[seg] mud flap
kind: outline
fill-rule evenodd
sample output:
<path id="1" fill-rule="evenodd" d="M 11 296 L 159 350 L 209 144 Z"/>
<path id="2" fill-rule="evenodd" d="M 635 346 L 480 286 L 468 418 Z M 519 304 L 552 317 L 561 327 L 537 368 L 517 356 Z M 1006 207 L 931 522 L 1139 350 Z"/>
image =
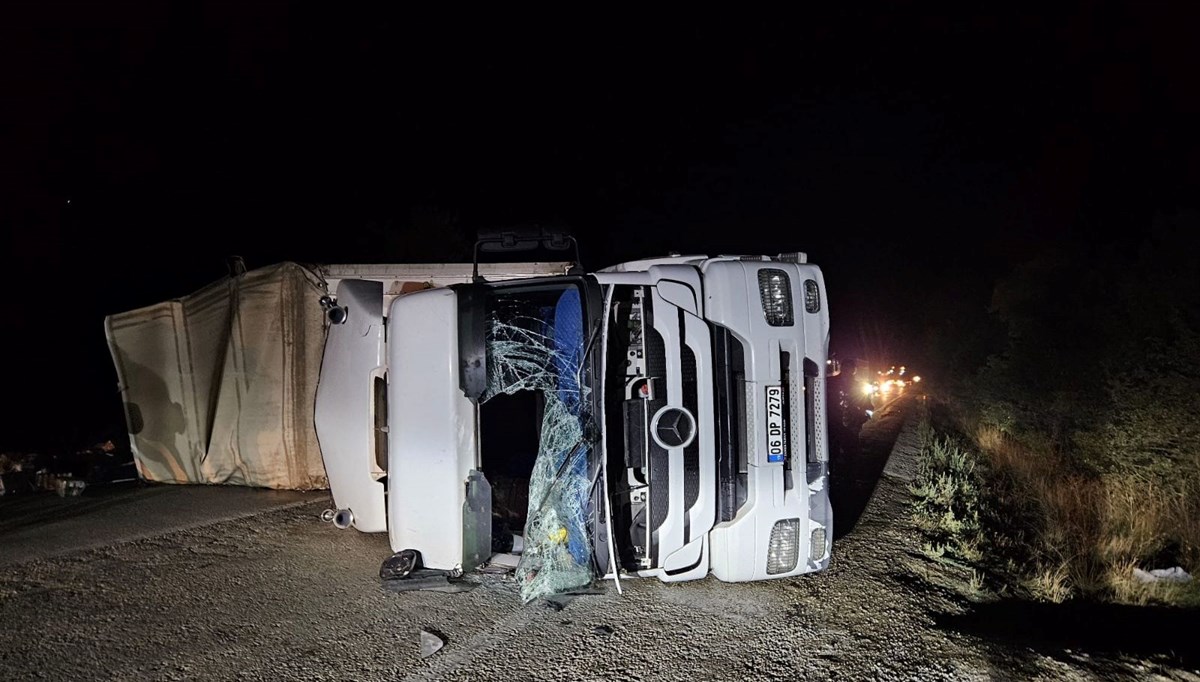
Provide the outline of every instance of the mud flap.
<path id="1" fill-rule="evenodd" d="M 465 571 L 473 570 L 487 562 L 492 552 L 492 493 L 491 486 L 482 472 L 473 469 L 469 474 L 466 485 L 466 498 L 463 508 L 463 555 L 462 566 Z"/>

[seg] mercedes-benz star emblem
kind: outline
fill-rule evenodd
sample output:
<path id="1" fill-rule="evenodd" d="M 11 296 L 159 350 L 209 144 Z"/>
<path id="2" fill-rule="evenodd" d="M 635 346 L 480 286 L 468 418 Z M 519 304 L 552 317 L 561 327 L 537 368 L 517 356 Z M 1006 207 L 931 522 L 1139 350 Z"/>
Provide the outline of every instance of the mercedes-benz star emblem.
<path id="1" fill-rule="evenodd" d="M 680 407 L 665 407 L 658 412 L 653 419 L 652 430 L 655 440 L 666 449 L 684 447 L 690 444 L 695 434 L 696 426 L 694 416 L 687 410 Z"/>

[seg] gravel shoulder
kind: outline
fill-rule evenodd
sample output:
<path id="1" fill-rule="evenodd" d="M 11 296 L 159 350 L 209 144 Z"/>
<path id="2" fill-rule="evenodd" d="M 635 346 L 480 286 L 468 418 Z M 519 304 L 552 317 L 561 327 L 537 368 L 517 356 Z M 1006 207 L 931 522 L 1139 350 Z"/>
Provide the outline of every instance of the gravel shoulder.
<path id="1" fill-rule="evenodd" d="M 133 484 L 88 489 L 82 497 L 62 498 L 48 494 L 0 497 L 0 566 L 56 556 L 164 534 L 179 530 L 328 498 L 328 493 L 259 489 L 227 486 L 175 485 L 141 485 Z"/>
<path id="2" fill-rule="evenodd" d="M 316 518 L 327 503 L 318 501 L 63 555 L 9 564 L 0 575 L 0 670 L 5 679 L 426 679 L 469 680 L 576 679 L 675 680 L 718 679 L 886 679 L 890 680 L 1099 679 L 1115 672 L 1150 677 L 1153 668 L 1123 667 L 1037 652 L 1022 645 L 988 642 L 975 635 L 937 625 L 942 618 L 970 612 L 970 602 L 918 574 L 929 569 L 908 521 L 903 476 L 883 475 L 853 528 L 836 541 L 831 569 L 820 574 L 762 583 L 727 584 L 711 579 L 669 586 L 652 580 L 623 580 L 624 596 L 608 585 L 604 595 L 578 597 L 560 609 L 543 601 L 521 606 L 514 582 L 492 576 L 472 577 L 481 585 L 467 593 L 385 593 L 376 577 L 380 561 L 389 555 L 385 536 L 336 530 Z M 899 458 L 912 457 L 910 412 L 901 403 L 865 428 L 864 456 L 882 457 L 881 468 L 896 441 L 892 471 L 904 471 Z M 421 627 L 444 635 L 446 647 L 429 659 L 419 659 L 417 640 Z"/>

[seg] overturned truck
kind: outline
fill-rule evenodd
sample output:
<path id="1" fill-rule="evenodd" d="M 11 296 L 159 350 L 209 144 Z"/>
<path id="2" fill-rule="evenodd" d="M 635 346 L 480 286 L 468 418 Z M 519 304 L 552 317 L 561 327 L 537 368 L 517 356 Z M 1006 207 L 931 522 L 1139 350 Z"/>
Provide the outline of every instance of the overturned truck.
<path id="1" fill-rule="evenodd" d="M 524 528 L 524 550 L 516 573 L 525 600 L 582 586 L 595 579 L 640 576 L 680 582 L 713 574 L 725 582 L 780 578 L 823 569 L 828 565 L 832 532 L 824 406 L 829 324 L 822 272 L 799 253 L 777 256 L 673 257 L 626 263 L 589 274 L 471 282 L 395 297 L 384 315 L 380 288 L 369 281 L 341 281 L 316 396 L 316 424 L 340 526 L 388 533 L 392 551 L 409 555 L 426 568 L 456 573 L 477 568 L 491 555 L 493 523 Z"/>

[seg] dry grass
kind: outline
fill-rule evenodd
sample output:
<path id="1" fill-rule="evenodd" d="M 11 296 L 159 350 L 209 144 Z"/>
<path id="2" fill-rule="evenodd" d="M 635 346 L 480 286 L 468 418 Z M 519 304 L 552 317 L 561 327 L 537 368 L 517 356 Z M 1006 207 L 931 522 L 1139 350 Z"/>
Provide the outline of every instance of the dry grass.
<path id="1" fill-rule="evenodd" d="M 1167 505 L 1166 513 L 1169 520 L 1168 526 L 1179 541 L 1181 561 L 1195 574 L 1200 573 L 1200 453 L 1196 453 L 1194 466 L 1184 468 Z"/>
<path id="2" fill-rule="evenodd" d="M 1065 562 L 1057 565 L 1035 569 L 1028 577 L 1023 580 L 1022 584 L 1034 598 L 1055 603 L 1061 603 L 1073 596 L 1074 592 L 1071 581 L 1069 567 Z"/>
<path id="3" fill-rule="evenodd" d="M 1177 503 L 1172 511 L 1173 518 L 1177 519 L 1179 535 L 1182 543 L 1181 552 L 1184 563 L 1195 572 L 1200 573 L 1200 483 L 1195 490 L 1177 498 Z M 1194 480 L 1200 481 L 1200 474 Z"/>
<path id="4" fill-rule="evenodd" d="M 984 569 L 992 576 L 999 591 L 1021 593 L 1040 600 L 1059 602 L 1077 597 L 1134 604 L 1200 605 L 1200 455 L 1147 466 L 1132 460 L 1119 468 L 1089 466 L 1086 454 L 1065 453 L 1026 437 L 1019 441 L 1004 430 L 962 413 L 951 412 L 933 428 L 926 413 L 920 428 L 922 467 L 911 487 L 915 520 L 926 536 L 925 555 L 937 562 Z M 1135 579 L 1133 569 L 1169 568 L 1177 565 L 1196 577 L 1190 584 L 1144 583 Z M 957 432 L 967 437 L 956 440 L 939 436 L 939 432 Z"/>
<path id="5" fill-rule="evenodd" d="M 1036 598 L 1057 602 L 1077 595 L 1135 604 L 1158 603 L 1179 604 L 1194 603 L 1195 585 L 1145 584 L 1133 579 L 1133 568 L 1163 568 L 1163 562 L 1180 566 L 1194 575 L 1200 568 L 1200 476 L 1177 471 L 1169 481 L 1149 472 L 1128 471 L 1099 474 L 1085 472 L 1061 455 L 1048 449 L 1033 450 L 993 427 L 977 426 L 972 434 L 986 460 L 991 480 L 991 503 L 1018 521 L 1000 532 L 1016 536 L 1026 547 L 1027 555 L 1011 567 L 1018 573 L 1014 577 Z M 1015 545 L 1011 537 L 998 539 L 998 545 Z"/>
<path id="6" fill-rule="evenodd" d="M 1169 495 L 1152 481 L 1132 477 L 1113 477 L 1105 487 L 1104 509 L 1106 520 L 1106 532 L 1099 549 L 1102 556 L 1114 563 L 1133 561 L 1140 557 L 1153 555 L 1159 551 L 1164 538 L 1169 532 L 1175 505 Z"/>

